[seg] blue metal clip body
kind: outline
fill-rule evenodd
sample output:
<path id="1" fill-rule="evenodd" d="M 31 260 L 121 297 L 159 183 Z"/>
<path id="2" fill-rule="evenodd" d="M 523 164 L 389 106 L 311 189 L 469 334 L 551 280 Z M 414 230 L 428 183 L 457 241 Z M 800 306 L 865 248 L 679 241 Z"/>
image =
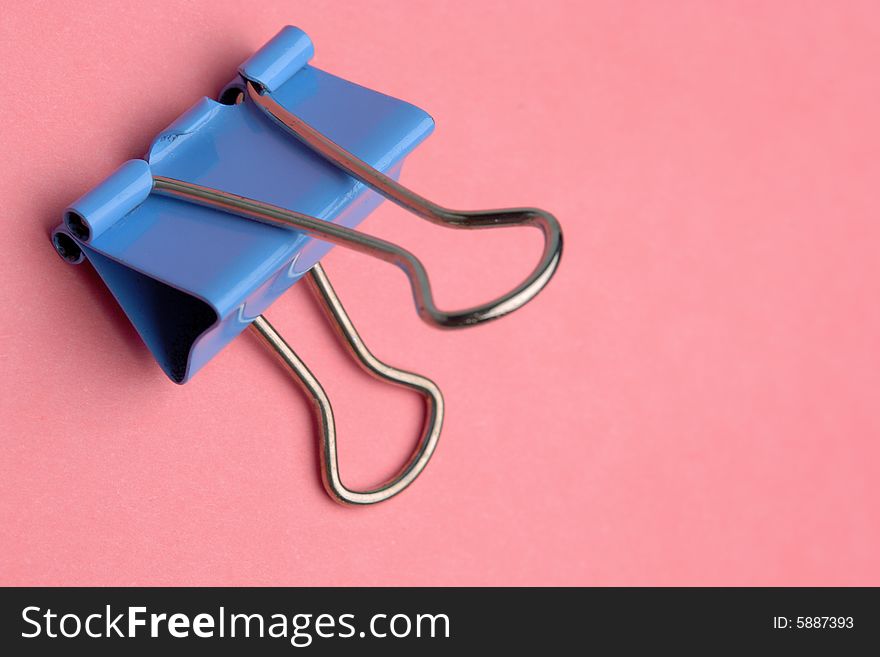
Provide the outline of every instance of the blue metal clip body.
<path id="1" fill-rule="evenodd" d="M 83 253 L 70 261 L 89 260 L 109 287 L 166 374 L 178 384 L 189 379 L 328 252 L 332 245 L 284 228 L 244 220 L 224 212 L 151 193 L 154 176 L 165 176 L 227 191 L 349 227 L 357 226 L 382 201 L 382 197 L 279 129 L 266 115 L 250 103 L 224 104 L 204 97 L 155 138 L 145 159 L 128 161 L 104 181 L 69 206 L 65 215 L 84 218 L 88 230 L 77 231 L 73 222 L 56 228 L 52 238 L 63 255 L 63 240 L 74 240 Z M 295 27 L 286 27 L 239 68 L 239 75 L 226 89 L 244 88 L 245 79 L 257 82 L 275 101 L 378 170 L 397 179 L 405 156 L 433 131 L 433 119 L 417 107 L 338 78 L 309 65 L 314 49 L 307 35 Z"/>

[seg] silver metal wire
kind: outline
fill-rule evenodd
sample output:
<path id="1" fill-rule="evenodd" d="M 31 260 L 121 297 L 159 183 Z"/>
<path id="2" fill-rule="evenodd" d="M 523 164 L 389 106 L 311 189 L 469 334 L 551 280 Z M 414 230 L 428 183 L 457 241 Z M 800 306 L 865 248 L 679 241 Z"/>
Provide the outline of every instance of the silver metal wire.
<path id="1" fill-rule="evenodd" d="M 439 327 L 455 327 L 471 325 L 498 318 L 519 308 L 536 296 L 549 281 L 558 266 L 562 250 L 561 226 L 552 214 L 536 208 L 519 208 L 473 211 L 462 211 L 445 208 L 415 193 L 358 158 L 276 102 L 270 94 L 264 94 L 249 80 L 246 89 L 249 98 L 279 125 L 318 154 L 398 205 L 418 216 L 440 226 L 469 229 L 477 229 L 519 226 L 531 226 L 540 229 L 544 238 L 544 248 L 540 261 L 527 278 L 509 292 L 493 300 L 468 309 L 453 311 L 441 311 L 435 306 L 429 281 L 424 268 L 415 256 L 404 250 L 391 261 L 402 268 L 410 278 L 419 314 L 425 321 Z M 389 260 L 374 251 L 372 255 Z"/>
<path id="2" fill-rule="evenodd" d="M 401 492 L 415 480 L 426 466 L 437 446 L 444 416 L 444 402 L 439 387 L 426 377 L 390 366 L 374 356 L 362 340 L 334 290 L 322 266 L 318 264 L 308 272 L 307 280 L 329 321 L 333 325 L 340 340 L 350 354 L 363 369 L 374 378 L 413 390 L 421 394 L 426 402 L 425 425 L 419 440 L 409 459 L 395 476 L 377 488 L 365 491 L 355 491 L 345 486 L 341 480 L 338 461 L 336 427 L 331 403 L 321 384 L 295 352 L 263 316 L 258 316 L 250 327 L 276 354 L 303 389 L 313 399 L 320 427 L 322 477 L 325 488 L 333 499 L 343 504 L 358 505 L 372 504 L 386 500 Z"/>

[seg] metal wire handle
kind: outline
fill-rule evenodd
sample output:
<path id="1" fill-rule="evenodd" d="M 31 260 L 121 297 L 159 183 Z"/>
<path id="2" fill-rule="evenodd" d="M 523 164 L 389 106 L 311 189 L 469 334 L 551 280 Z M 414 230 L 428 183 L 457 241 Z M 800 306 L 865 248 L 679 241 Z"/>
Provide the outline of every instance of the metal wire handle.
<path id="1" fill-rule="evenodd" d="M 392 367 L 376 358 L 363 342 L 335 292 L 322 266 L 317 263 L 306 276 L 310 286 L 343 345 L 361 367 L 374 378 L 417 391 L 424 397 L 426 404 L 425 425 L 421 436 L 410 458 L 395 476 L 379 487 L 365 491 L 355 491 L 345 486 L 341 480 L 338 463 L 336 429 L 332 406 L 326 393 L 317 379 L 289 345 L 262 315 L 253 320 L 251 327 L 264 343 L 274 351 L 307 394 L 311 396 L 316 408 L 321 434 L 321 451 L 322 477 L 325 489 L 335 501 L 345 504 L 358 505 L 374 504 L 388 499 L 404 490 L 415 480 L 426 466 L 437 446 L 444 416 L 444 402 L 440 390 L 431 380 L 417 374 Z"/>
<path id="2" fill-rule="evenodd" d="M 473 211 L 460 211 L 444 208 L 413 192 L 350 153 L 276 102 L 269 94 L 262 94 L 252 81 L 247 81 L 247 96 L 272 119 L 315 152 L 398 205 L 420 217 L 441 226 L 469 229 L 476 229 L 515 226 L 532 226 L 541 230 L 544 238 L 544 249 L 539 263 L 527 278 L 509 292 L 491 301 L 464 310 L 450 311 L 439 310 L 434 303 L 430 283 L 425 269 L 415 256 L 399 247 L 393 255 L 385 249 L 366 246 L 360 250 L 400 266 L 410 279 L 417 308 L 422 319 L 435 326 L 449 328 L 471 325 L 498 318 L 519 308 L 536 296 L 549 281 L 558 266 L 562 250 L 561 228 L 553 215 L 543 210 L 531 208 Z"/>

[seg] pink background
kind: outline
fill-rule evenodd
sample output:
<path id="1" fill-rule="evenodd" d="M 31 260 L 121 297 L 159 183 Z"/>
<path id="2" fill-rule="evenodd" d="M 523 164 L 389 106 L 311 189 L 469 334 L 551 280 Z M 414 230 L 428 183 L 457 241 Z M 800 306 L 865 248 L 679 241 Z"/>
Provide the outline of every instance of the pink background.
<path id="1" fill-rule="evenodd" d="M 0 323 L 0 582 L 7 584 L 439 584 L 880 584 L 880 411 L 880 186 L 880 11 L 877 3 L 729 2 L 527 2 L 253 2 L 6 3 L 0 16 L 2 261 L 3 313 Z M 347 509 L 332 504 L 319 485 L 313 424 L 306 400 L 251 336 L 242 336 L 183 388 L 168 382 L 89 266 L 70 268 L 53 253 L 47 236 L 64 206 L 128 158 L 141 155 L 152 136 L 202 95 L 213 95 L 248 55 L 288 22 L 306 29 L 316 44 L 318 67 L 425 107 L 437 119 L 436 133 L 410 158 L 403 180 L 432 199 L 460 208 L 535 204 L 555 212 L 565 227 L 566 251 L 558 276 L 537 301 L 504 321 L 461 332 L 433 331 L 416 319 L 404 277 L 391 267 L 336 249 L 326 264 L 367 342 L 379 356 L 433 377 L 446 393 L 449 419 L 436 456 L 421 480 L 399 498 L 373 509 Z M 395 468 L 419 428 L 419 398 L 371 381 L 340 355 L 306 290 L 298 286 L 268 313 L 325 384 L 338 410 L 343 476 L 355 486 L 376 482 Z M 475 234 L 441 230 L 384 205 L 363 228 L 414 248 L 431 270 L 442 306 L 480 301 L 519 279 L 538 257 L 539 239 L 528 230 Z"/>

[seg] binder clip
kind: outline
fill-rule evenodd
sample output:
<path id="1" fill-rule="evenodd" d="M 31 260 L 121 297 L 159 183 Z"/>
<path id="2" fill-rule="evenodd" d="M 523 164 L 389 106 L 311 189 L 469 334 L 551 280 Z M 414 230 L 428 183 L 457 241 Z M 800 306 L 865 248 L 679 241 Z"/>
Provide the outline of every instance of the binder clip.
<path id="1" fill-rule="evenodd" d="M 393 263 L 408 276 L 418 315 L 429 325 L 442 328 L 464 327 L 499 318 L 523 306 L 546 285 L 558 266 L 563 242 L 557 220 L 547 212 L 531 208 L 467 212 L 445 209 L 397 183 L 405 157 L 433 130 L 433 118 L 415 106 L 343 80 L 310 65 L 314 47 L 306 33 L 287 26 L 240 67 L 237 76 L 221 92 L 217 101 L 204 97 L 155 138 L 144 159 L 130 160 L 65 210 L 62 223 L 51 233 L 55 250 L 70 263 L 91 262 L 169 378 L 176 383 L 185 383 L 230 341 L 249 326 L 275 353 L 315 403 L 320 426 L 322 474 L 326 490 L 335 501 L 348 504 L 370 504 L 386 500 L 409 486 L 424 469 L 436 447 L 444 415 L 444 400 L 437 386 L 428 378 L 387 365 L 369 352 L 344 309 L 319 261 L 335 244 Z M 426 425 L 410 458 L 393 478 L 375 489 L 359 491 L 346 487 L 340 478 L 334 417 L 330 401 L 315 376 L 263 315 L 270 304 L 304 276 L 350 353 L 375 378 L 418 391 L 426 400 Z M 539 263 L 525 280 L 502 297 L 465 310 L 445 311 L 435 305 L 427 272 L 417 257 L 403 248 L 354 229 L 385 198 L 431 223 L 453 228 L 480 229 L 525 225 L 540 229 L 545 243 Z"/>

